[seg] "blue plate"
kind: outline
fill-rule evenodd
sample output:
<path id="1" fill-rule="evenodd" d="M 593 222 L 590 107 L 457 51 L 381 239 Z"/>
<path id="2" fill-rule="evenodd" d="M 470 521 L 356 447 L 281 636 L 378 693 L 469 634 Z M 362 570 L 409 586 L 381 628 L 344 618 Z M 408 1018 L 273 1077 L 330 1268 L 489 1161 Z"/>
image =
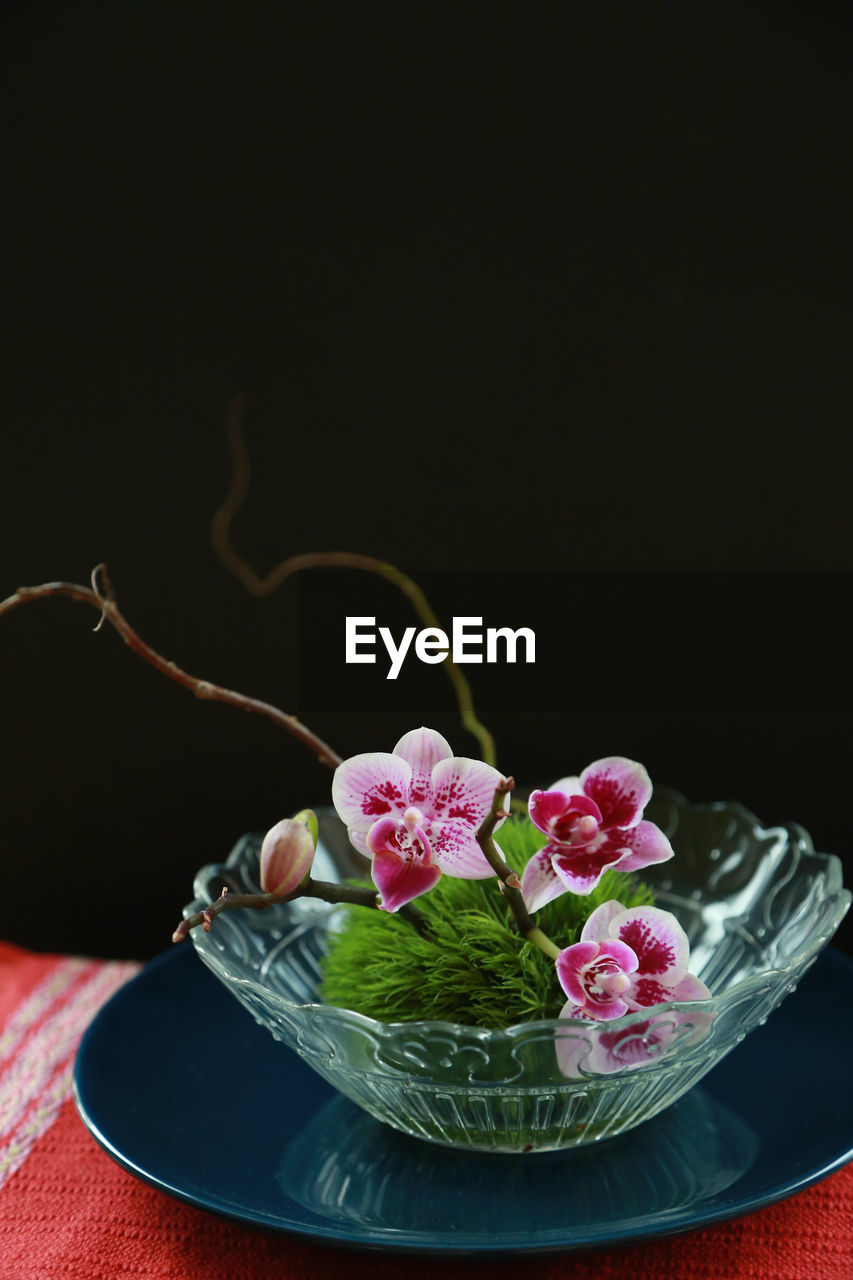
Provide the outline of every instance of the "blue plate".
<path id="1" fill-rule="evenodd" d="M 341 1245 L 430 1253 L 504 1254 L 571 1250 L 634 1242 L 697 1228 L 758 1209 L 816 1182 L 853 1157 L 853 1092 L 849 1087 L 853 1042 L 849 1012 L 853 990 L 853 961 L 832 949 L 824 952 L 793 995 L 695 1088 L 662 1114 L 627 1134 L 592 1147 L 526 1157 L 447 1150 L 397 1133 L 355 1108 L 260 1027 L 202 965 L 189 945 L 163 953 L 115 995 L 96 1018 L 81 1043 L 74 1074 L 75 1099 L 83 1121 L 102 1147 L 127 1171 L 182 1201 L 254 1227 Z"/>

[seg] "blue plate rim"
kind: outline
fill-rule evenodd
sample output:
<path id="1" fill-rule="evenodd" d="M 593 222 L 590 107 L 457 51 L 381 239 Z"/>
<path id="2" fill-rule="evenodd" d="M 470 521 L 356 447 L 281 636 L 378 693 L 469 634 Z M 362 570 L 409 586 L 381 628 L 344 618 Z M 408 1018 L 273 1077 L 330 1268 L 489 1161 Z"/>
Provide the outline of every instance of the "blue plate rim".
<path id="1" fill-rule="evenodd" d="M 853 1145 L 798 1177 L 789 1177 L 739 1201 L 695 1213 L 696 1205 L 655 1215 L 651 1219 L 627 1220 L 620 1229 L 597 1227 L 599 1234 L 593 1238 L 525 1239 L 495 1243 L 467 1237 L 457 1228 L 444 1239 L 410 1229 L 388 1227 L 381 1239 L 375 1225 L 361 1232 L 352 1227 L 316 1227 L 284 1220 L 260 1210 L 236 1211 L 214 1197 L 205 1199 L 144 1169 L 115 1146 L 89 1110 L 79 1076 L 90 1046 L 97 1042 L 113 1004 L 121 1000 L 133 999 L 146 978 L 160 968 L 181 962 L 185 956 L 198 965 L 197 958 L 188 947 L 168 949 L 149 962 L 105 1003 L 83 1035 L 75 1059 L 71 1088 L 77 1111 L 88 1132 L 111 1159 L 132 1176 L 179 1201 L 204 1212 L 266 1233 L 330 1247 L 431 1256 L 507 1256 L 580 1252 L 619 1248 L 685 1234 L 755 1213 L 819 1183 L 853 1160 Z M 846 969 L 846 976 L 853 987 L 853 958 L 829 946 L 817 959 L 820 964 L 826 956 Z M 496 1155 L 495 1160 L 509 1160 L 512 1156 Z M 207 972 L 199 963 L 199 975 Z"/>

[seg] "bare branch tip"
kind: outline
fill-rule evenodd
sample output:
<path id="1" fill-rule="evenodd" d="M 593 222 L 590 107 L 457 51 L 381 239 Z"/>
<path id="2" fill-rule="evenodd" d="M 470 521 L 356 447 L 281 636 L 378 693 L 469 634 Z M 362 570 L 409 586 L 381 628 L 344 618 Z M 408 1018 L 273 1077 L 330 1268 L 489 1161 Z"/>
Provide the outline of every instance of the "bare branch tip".
<path id="1" fill-rule="evenodd" d="M 93 568 L 90 578 L 92 590 L 102 607 L 99 619 L 93 630 L 96 634 L 101 630 L 106 620 L 108 607 L 114 603 L 114 595 L 107 567 L 103 561 Z M 103 581 L 103 589 L 99 584 L 99 576 Z"/>

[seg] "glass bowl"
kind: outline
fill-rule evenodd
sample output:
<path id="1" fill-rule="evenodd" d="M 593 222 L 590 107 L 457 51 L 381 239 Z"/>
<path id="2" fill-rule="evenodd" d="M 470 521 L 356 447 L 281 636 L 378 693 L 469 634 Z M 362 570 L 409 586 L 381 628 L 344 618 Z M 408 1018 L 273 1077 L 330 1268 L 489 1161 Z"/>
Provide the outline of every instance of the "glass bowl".
<path id="1" fill-rule="evenodd" d="M 235 911 L 217 916 L 209 933 L 197 928 L 190 935 L 202 960 L 273 1036 L 298 1054 L 328 1082 L 375 1117 L 410 1135 L 445 1145 L 497 1152 L 547 1151 L 597 1142 L 624 1132 L 662 1111 L 705 1075 L 790 993 L 839 925 L 850 902 L 837 857 L 815 852 L 808 834 L 798 826 L 766 828 L 737 803 L 690 804 L 674 793 L 659 791 L 645 813 L 668 833 L 677 854 L 672 861 L 645 869 L 642 877 L 654 886 L 657 905 L 674 913 L 688 934 L 691 951 L 690 970 L 712 990 L 711 1001 L 666 1003 L 607 1023 L 562 1020 L 534 1021 L 499 1031 L 435 1021 L 385 1023 L 317 1000 L 322 958 L 342 909 L 307 898 L 261 911 Z M 260 836 L 248 835 L 239 841 L 226 862 L 200 869 L 185 915 L 205 909 L 227 884 L 232 890 L 257 892 Z M 366 861 L 350 851 L 344 829 L 332 810 L 319 813 L 321 834 L 314 874 L 317 879 L 339 879 L 366 872 Z"/>

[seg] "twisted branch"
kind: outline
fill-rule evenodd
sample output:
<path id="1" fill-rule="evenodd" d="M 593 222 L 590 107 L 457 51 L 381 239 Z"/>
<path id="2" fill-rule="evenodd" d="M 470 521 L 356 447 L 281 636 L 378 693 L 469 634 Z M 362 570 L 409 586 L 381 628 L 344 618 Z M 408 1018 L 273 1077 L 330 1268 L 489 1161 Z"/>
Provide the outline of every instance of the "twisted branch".
<path id="1" fill-rule="evenodd" d="M 224 887 L 218 899 L 202 911 L 184 917 L 173 932 L 172 943 L 179 942 L 188 936 L 191 929 L 200 926 L 209 933 L 213 918 L 224 911 L 247 908 L 260 911 L 282 902 L 289 902 L 301 897 L 311 897 L 334 904 L 346 903 L 380 910 L 380 896 L 375 888 L 309 879 L 306 884 L 287 897 L 280 898 L 269 892 L 249 893 L 235 893 Z M 427 919 L 420 910 L 409 903 L 399 908 L 396 914 L 408 920 L 423 937 L 430 937 L 431 933 Z"/>
<path id="2" fill-rule="evenodd" d="M 329 567 L 350 568 L 374 573 L 390 582 L 402 592 L 426 627 L 441 629 L 440 622 L 422 590 L 414 580 L 390 563 L 363 554 L 337 551 L 305 553 L 287 557 L 263 577 L 234 549 L 230 534 L 232 522 L 244 503 L 248 493 L 250 478 L 250 462 L 243 431 L 243 422 L 247 405 L 246 397 L 238 395 L 230 402 L 226 415 L 226 428 L 232 463 L 232 477 L 228 494 L 213 518 L 211 530 L 212 545 L 221 562 L 242 584 L 249 593 L 257 597 L 272 594 L 290 575 L 306 569 Z M 480 743 L 481 759 L 494 766 L 496 751 L 493 737 L 476 716 L 470 685 L 461 670 L 448 654 L 443 663 L 455 694 L 462 724 Z"/>
<path id="3" fill-rule="evenodd" d="M 507 815 L 503 804 L 504 796 L 514 788 L 514 779 L 510 777 L 498 783 L 494 795 L 492 805 L 476 833 L 476 839 L 485 857 L 500 879 L 502 890 L 506 897 L 515 918 L 519 933 L 527 940 L 533 943 L 554 960 L 559 954 L 559 949 L 537 925 L 526 909 L 521 891 L 521 883 L 517 874 L 508 866 L 494 842 L 493 835 L 497 822 Z"/>
<path id="4" fill-rule="evenodd" d="M 147 644 L 130 625 L 117 606 L 106 568 L 102 563 L 92 571 L 91 589 L 76 583 L 54 582 L 32 587 L 21 587 L 11 596 L 0 602 L 0 616 L 25 603 L 61 596 L 85 603 L 99 610 L 100 618 L 94 630 L 98 632 L 106 621 L 116 630 L 131 650 L 172 681 L 191 691 L 197 698 L 223 702 L 271 720 L 309 748 L 320 762 L 334 769 L 341 763 L 341 757 L 297 718 L 272 705 L 191 675 L 163 657 Z"/>

